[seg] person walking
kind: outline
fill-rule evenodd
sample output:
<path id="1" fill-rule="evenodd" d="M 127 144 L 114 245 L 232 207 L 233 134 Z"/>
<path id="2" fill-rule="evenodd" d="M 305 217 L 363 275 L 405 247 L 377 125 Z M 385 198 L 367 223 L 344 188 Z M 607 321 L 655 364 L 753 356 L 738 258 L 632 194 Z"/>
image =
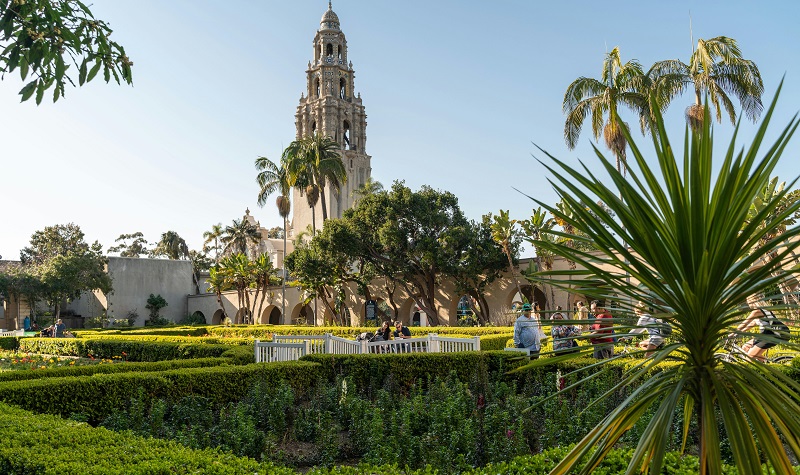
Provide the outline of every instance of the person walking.
<path id="1" fill-rule="evenodd" d="M 523 348 L 529 350 L 532 358 L 538 358 L 540 350 L 540 346 L 539 323 L 531 317 L 532 307 L 528 302 L 522 305 L 522 313 L 514 323 L 513 341 L 516 348 Z"/>
<path id="2" fill-rule="evenodd" d="M 613 326 L 611 313 L 606 310 L 603 302 L 595 300 L 591 304 L 591 311 L 595 317 L 590 327 L 592 333 L 591 334 L 590 342 L 594 345 L 594 350 L 593 355 L 595 359 L 605 359 L 613 357 Z"/>

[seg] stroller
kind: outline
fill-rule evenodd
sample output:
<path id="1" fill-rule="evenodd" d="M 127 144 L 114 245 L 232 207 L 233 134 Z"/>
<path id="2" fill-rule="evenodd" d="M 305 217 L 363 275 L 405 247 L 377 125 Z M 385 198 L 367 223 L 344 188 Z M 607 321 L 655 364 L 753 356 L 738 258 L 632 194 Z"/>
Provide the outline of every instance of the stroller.
<path id="1" fill-rule="evenodd" d="M 360 342 L 363 341 L 372 342 L 376 342 L 385 341 L 381 334 L 370 332 L 363 332 L 356 337 L 356 341 Z"/>

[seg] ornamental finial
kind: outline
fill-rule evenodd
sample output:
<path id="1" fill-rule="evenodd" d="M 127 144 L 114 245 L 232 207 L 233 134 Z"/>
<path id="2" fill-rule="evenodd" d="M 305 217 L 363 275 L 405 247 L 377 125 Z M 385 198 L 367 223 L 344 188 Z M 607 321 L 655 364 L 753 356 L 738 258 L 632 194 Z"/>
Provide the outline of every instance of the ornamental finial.
<path id="1" fill-rule="evenodd" d="M 332 10 L 332 2 L 333 1 L 329 0 L 329 10 Z"/>

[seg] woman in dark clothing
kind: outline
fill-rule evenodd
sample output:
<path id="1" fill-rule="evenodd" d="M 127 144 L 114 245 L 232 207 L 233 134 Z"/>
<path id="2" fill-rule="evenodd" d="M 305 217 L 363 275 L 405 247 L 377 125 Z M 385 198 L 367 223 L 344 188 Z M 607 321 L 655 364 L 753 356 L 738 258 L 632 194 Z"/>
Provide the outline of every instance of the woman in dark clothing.
<path id="1" fill-rule="evenodd" d="M 389 321 L 384 321 L 381 327 L 376 330 L 376 340 L 379 341 L 377 337 L 381 337 L 385 341 L 389 341 L 391 338 L 391 329 Z"/>

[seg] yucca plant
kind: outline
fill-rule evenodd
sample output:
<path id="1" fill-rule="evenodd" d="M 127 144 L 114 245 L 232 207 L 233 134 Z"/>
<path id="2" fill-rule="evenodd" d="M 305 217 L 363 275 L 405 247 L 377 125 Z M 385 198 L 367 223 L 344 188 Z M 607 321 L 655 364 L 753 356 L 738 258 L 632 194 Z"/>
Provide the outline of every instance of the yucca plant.
<path id="1" fill-rule="evenodd" d="M 749 147 L 735 151 L 736 133 L 727 149 L 720 168 L 712 167 L 713 135 L 707 119 L 700 134 L 685 132 L 682 163 L 677 162 L 658 108 L 654 107 L 652 167 L 627 132 L 625 136 L 635 164 L 628 179 L 595 147 L 595 151 L 610 179 L 600 178 L 587 169 L 576 170 L 548 154 L 555 165 L 547 165 L 555 188 L 572 213 L 540 203 L 558 219 L 589 235 L 595 251 L 589 252 L 551 240 L 543 240 L 538 244 L 579 265 L 577 269 L 545 272 L 543 277 L 576 275 L 585 278 L 579 292 L 591 294 L 591 288 L 611 289 L 595 293 L 624 302 L 648 301 L 676 329 L 669 345 L 625 372 L 614 391 L 630 385 L 631 395 L 588 433 L 551 473 L 572 473 L 583 459 L 589 459 L 579 473 L 590 473 L 629 429 L 649 411 L 653 414 L 630 460 L 627 473 L 661 473 L 673 423 L 683 428 L 683 443 L 686 447 L 691 422 L 698 424 L 697 443 L 701 473 L 722 473 L 721 440 L 727 438 L 739 474 L 762 474 L 762 462 L 778 473 L 793 473 L 786 448 L 800 456 L 800 386 L 775 367 L 754 360 L 729 364 L 714 356 L 736 324 L 744 318 L 743 304 L 748 295 L 759 294 L 790 276 L 781 264 L 797 245 L 800 228 L 791 228 L 778 238 L 763 240 L 769 231 L 757 225 L 775 210 L 786 191 L 781 191 L 768 198 L 758 215 L 745 226 L 752 201 L 765 185 L 799 122 L 796 117 L 787 125 L 773 145 L 760 149 L 777 100 L 777 95 Z M 778 222 L 794 213 L 800 205 L 796 202 L 778 212 Z M 563 360 L 573 355 L 539 359 L 532 366 Z M 667 359 L 681 364 L 666 365 L 659 371 L 649 371 Z M 772 252 L 777 258 L 763 259 Z M 607 208 L 595 204 L 599 198 Z"/>

